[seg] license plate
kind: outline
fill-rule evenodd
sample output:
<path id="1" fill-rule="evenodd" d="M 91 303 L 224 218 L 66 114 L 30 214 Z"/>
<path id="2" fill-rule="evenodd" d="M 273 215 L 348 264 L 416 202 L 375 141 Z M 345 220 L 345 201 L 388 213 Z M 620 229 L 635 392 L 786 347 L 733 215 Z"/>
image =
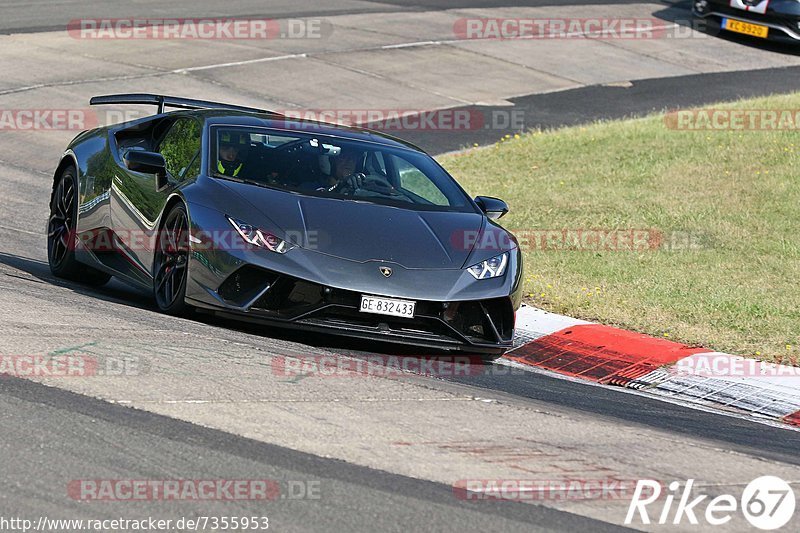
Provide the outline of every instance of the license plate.
<path id="1" fill-rule="evenodd" d="M 360 312 L 379 314 L 408 318 L 414 318 L 415 304 L 417 302 L 363 295 L 361 296 Z"/>
<path id="2" fill-rule="evenodd" d="M 723 21 L 723 28 L 730 31 L 751 36 L 762 38 L 767 38 L 769 30 L 768 26 L 763 26 L 758 24 L 754 24 L 726 18 Z"/>

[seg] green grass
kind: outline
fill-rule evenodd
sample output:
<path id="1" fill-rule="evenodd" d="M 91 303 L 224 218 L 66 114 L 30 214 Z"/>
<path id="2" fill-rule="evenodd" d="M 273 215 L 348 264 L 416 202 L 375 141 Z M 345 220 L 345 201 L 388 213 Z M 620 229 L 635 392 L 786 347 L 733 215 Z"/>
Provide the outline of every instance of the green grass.
<path id="1" fill-rule="evenodd" d="M 663 114 L 640 119 L 609 122 L 516 136 L 489 147 L 441 157 L 441 162 L 473 195 L 484 194 L 506 198 L 512 210 L 502 221 L 505 227 L 518 232 L 549 229 L 654 229 L 668 236 L 676 232 L 694 237 L 697 247 L 648 250 L 545 250 L 524 246 L 526 266 L 525 292 L 528 303 L 554 312 L 614 325 L 713 349 L 773 360 L 796 356 L 800 339 L 800 215 L 800 131 L 680 131 L 666 127 Z M 800 109 L 800 93 L 714 106 L 754 109 Z"/>

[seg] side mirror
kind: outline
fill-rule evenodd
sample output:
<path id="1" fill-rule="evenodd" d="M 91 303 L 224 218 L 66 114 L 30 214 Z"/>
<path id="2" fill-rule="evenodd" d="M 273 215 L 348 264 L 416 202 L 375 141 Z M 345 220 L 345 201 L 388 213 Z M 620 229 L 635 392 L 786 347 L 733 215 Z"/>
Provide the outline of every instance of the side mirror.
<path id="1" fill-rule="evenodd" d="M 508 204 L 502 200 L 493 197 L 479 196 L 474 200 L 480 209 L 486 214 L 489 219 L 496 220 L 500 218 L 509 212 Z"/>
<path id="2" fill-rule="evenodd" d="M 160 191 L 168 184 L 165 159 L 160 153 L 135 150 L 129 150 L 124 155 L 123 160 L 127 168 L 132 171 L 137 172 L 156 175 L 156 190 Z"/>

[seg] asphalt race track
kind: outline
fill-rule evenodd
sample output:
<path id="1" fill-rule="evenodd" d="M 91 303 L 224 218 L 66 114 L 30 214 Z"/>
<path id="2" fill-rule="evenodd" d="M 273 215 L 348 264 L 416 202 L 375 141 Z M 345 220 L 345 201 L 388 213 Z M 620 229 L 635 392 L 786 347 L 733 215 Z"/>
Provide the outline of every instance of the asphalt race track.
<path id="1" fill-rule="evenodd" d="M 0 518 L 184 518 L 204 516 L 268 516 L 271 530 L 284 531 L 607 531 L 621 529 L 631 497 L 520 502 L 462 501 L 452 486 L 466 479 L 533 479 L 549 481 L 615 479 L 697 480 L 705 495 L 738 494 L 749 481 L 764 474 L 800 482 L 800 432 L 732 415 L 715 413 L 497 364 L 454 377 L 416 373 L 327 378 L 321 375 L 287 376 L 279 371 L 288 359 L 314 355 L 365 358 L 373 354 L 408 355 L 408 350 L 232 323 L 207 316 L 176 318 L 157 314 L 149 295 L 115 281 L 97 290 L 53 278 L 47 265 L 44 230 L 54 167 L 75 131 L 0 130 L 0 356 L 85 353 L 101 361 L 123 358 L 136 364 L 125 371 L 89 377 L 0 378 Z M 434 0 L 369 2 L 356 0 L 199 2 L 0 0 L 0 109 L 85 109 L 92 95 L 119 92 L 156 92 L 283 109 L 439 109 L 522 110 L 526 127 L 551 127 L 800 88 L 800 55 L 787 48 L 727 38 L 616 42 L 454 42 L 453 22 L 462 17 L 648 16 L 672 24 L 687 16 L 687 3 L 565 0 Z M 66 36 L 65 27 L 74 18 L 139 17 L 321 18 L 335 29 L 323 39 L 259 42 L 85 42 Z M 261 479 L 278 481 L 282 496 L 272 501 L 79 501 L 69 489 L 76 481 L 99 480 Z M 404 136 L 435 153 L 492 142 L 507 132 L 503 128 L 463 132 L 408 132 Z M 749 531 L 747 522 L 739 515 L 725 530 Z M 665 531 L 703 529 L 683 526 L 657 526 Z M 305 489 L 291 498 L 291 486 Z"/>
<path id="2" fill-rule="evenodd" d="M 4 457 L 16 456 L 7 442 L 24 442 L 27 449 L 40 449 L 32 458 L 5 462 L 5 484 L 22 487 L 35 477 L 42 488 L 34 488 L 5 504 L 13 505 L 17 515 L 46 515 L 75 514 L 87 518 L 103 516 L 107 511 L 134 516 L 170 516 L 179 514 L 232 515 L 248 516 L 263 511 L 263 504 L 216 502 L 210 504 L 177 506 L 166 502 L 120 503 L 107 510 L 89 510 L 77 502 L 65 503 L 54 500 L 51 490 L 65 479 L 81 479 L 89 463 L 97 471 L 107 469 L 136 478 L 163 476 L 165 464 L 183 477 L 200 479 L 217 478 L 237 479 L 257 476 L 261 478 L 320 484 L 324 489 L 324 505 L 314 501 L 284 501 L 269 508 L 270 521 L 280 529 L 295 529 L 290 524 L 325 524 L 333 530 L 367 530 L 398 531 L 426 516 L 424 527 L 437 530 L 482 528 L 515 531 L 613 531 L 620 528 L 594 520 L 551 509 L 500 502 L 479 506 L 455 499 L 451 488 L 439 484 L 392 474 L 242 438 L 148 413 L 144 413 L 67 392 L 35 385 L 21 380 L 10 379 L 3 383 L 2 411 L 15 413 L 13 418 L 3 418 Z M 72 451 L 53 462 L 41 457 L 56 449 Z M 87 435 L 97 442 L 111 445 L 102 449 L 87 446 Z M 21 425 L 13 419 L 33 419 L 38 423 Z"/>

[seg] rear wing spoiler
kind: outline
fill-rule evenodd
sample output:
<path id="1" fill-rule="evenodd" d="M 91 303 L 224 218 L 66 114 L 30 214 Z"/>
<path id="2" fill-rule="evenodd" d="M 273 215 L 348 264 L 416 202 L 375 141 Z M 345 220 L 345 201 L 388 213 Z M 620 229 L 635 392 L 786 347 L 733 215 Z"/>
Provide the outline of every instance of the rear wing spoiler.
<path id="1" fill-rule="evenodd" d="M 169 96 L 141 93 L 136 94 L 123 94 L 99 96 L 92 97 L 90 100 L 90 105 L 154 105 L 158 106 L 158 114 L 164 113 L 165 108 L 198 109 L 223 109 L 255 113 L 263 113 L 275 115 L 280 115 L 272 111 L 229 104 Z"/>

